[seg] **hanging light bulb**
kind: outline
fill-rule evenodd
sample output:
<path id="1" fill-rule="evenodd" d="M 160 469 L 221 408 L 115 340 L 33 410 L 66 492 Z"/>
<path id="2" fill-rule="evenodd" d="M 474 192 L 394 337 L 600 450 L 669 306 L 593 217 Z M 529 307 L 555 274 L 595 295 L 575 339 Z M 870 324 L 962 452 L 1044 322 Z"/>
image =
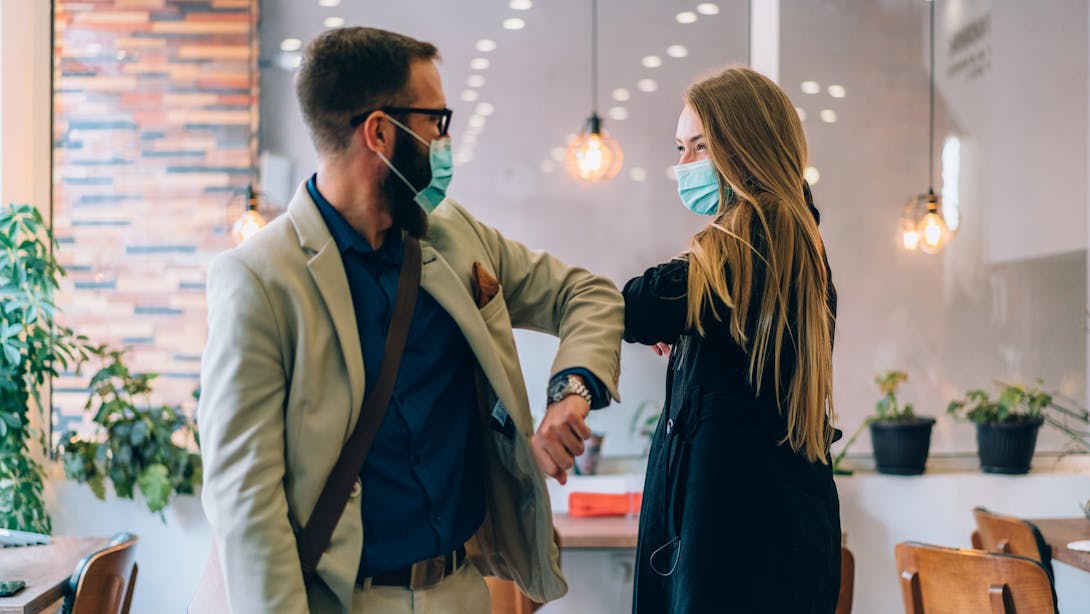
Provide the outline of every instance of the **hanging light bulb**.
<path id="1" fill-rule="evenodd" d="M 618 143 L 601 128 L 602 121 L 595 113 L 588 118 L 583 132 L 570 143 L 566 152 L 566 166 L 571 174 L 584 181 L 602 181 L 614 179 L 623 165 L 623 152 Z"/>
<path id="2" fill-rule="evenodd" d="M 247 239 L 259 230 L 266 225 L 266 221 L 259 211 L 259 202 L 258 193 L 249 185 L 246 190 L 246 204 L 245 209 L 240 217 L 235 222 L 232 227 L 232 237 L 236 244 L 241 243 Z"/>
<path id="3" fill-rule="evenodd" d="M 915 203 L 913 199 L 906 205 L 905 212 L 902 216 L 901 221 L 901 236 L 903 248 L 907 251 L 914 251 L 918 249 L 920 241 L 920 236 L 917 228 L 918 222 L 914 214 L 915 210 Z"/>
<path id="4" fill-rule="evenodd" d="M 919 250 L 928 254 L 935 254 L 942 250 L 950 239 L 951 234 L 939 209 L 938 197 L 932 192 L 926 195 L 927 211 L 916 227 L 919 237 Z"/>
<path id="5" fill-rule="evenodd" d="M 566 166 L 569 172 L 578 179 L 586 181 L 605 181 L 615 178 L 623 165 L 623 152 L 619 144 L 606 133 L 602 126 L 602 121 L 596 112 L 597 108 L 598 69 L 597 62 L 597 0 L 592 0 L 591 73 L 592 112 L 585 124 L 581 134 L 570 142 L 566 151 Z"/>

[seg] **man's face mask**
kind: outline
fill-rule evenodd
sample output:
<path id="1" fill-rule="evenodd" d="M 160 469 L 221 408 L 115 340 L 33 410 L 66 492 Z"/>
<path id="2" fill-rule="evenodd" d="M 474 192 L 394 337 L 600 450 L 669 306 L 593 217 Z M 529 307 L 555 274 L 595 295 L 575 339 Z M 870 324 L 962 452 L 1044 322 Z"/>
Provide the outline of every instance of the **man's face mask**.
<path id="1" fill-rule="evenodd" d="M 717 212 L 720 199 L 718 173 L 710 159 L 707 159 L 675 166 L 679 195 L 684 206 L 691 211 L 699 215 L 711 216 Z M 733 198 L 731 189 L 728 185 L 726 192 L 727 198 Z"/>
<path id="2" fill-rule="evenodd" d="M 376 152 L 391 170 L 415 195 L 413 199 L 425 212 L 432 213 L 446 197 L 446 191 L 452 178 L 453 170 L 453 164 L 451 148 L 451 139 L 447 137 L 436 138 L 429 143 L 406 126 L 390 116 L 386 116 L 391 122 L 424 144 L 429 146 L 429 158 L 431 179 L 427 185 L 419 189 L 380 152 Z"/>

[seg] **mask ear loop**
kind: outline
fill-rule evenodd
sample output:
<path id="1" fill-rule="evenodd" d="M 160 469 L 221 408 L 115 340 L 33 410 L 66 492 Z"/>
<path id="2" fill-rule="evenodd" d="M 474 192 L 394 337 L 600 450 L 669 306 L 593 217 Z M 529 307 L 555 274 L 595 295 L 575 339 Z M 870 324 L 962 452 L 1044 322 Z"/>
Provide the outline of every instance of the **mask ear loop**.
<path id="1" fill-rule="evenodd" d="M 668 577 L 673 574 L 676 569 L 680 559 L 680 554 L 681 548 L 680 541 L 680 537 L 675 537 L 652 552 L 649 558 L 649 564 L 652 570 L 657 574 L 663 577 Z M 677 543 L 672 563 L 669 570 L 665 572 L 659 570 L 655 563 L 655 557 L 665 549 Z"/>

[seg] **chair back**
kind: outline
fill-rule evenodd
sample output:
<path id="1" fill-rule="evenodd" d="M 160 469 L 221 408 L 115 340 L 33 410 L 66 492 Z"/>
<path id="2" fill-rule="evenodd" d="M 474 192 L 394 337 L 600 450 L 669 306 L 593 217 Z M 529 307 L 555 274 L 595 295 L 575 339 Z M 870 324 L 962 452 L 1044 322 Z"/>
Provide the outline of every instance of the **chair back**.
<path id="1" fill-rule="evenodd" d="M 87 555 L 77 563 L 75 571 L 64 588 L 65 596 L 62 614 L 128 614 L 138 570 L 135 560 L 135 547 L 138 537 L 128 533 L 119 533 L 104 547 Z"/>
<path id="2" fill-rule="evenodd" d="M 1029 522 L 1016 517 L 993 513 L 982 507 L 976 507 L 973 511 L 977 529 L 973 534 L 973 547 L 991 552 L 1017 555 L 1033 559 L 1041 563 L 1052 576 L 1051 549 L 1036 526 Z"/>
<path id="3" fill-rule="evenodd" d="M 999 614 L 1057 614 L 1049 575 L 1038 561 L 1020 556 L 934 546 L 912 542 L 896 544 L 895 553 L 906 614 L 961 614 L 968 612 Z"/>
<path id="4" fill-rule="evenodd" d="M 855 565 L 854 556 L 848 548 L 841 546 L 841 574 L 839 594 L 835 614 L 851 614 L 854 590 L 854 575 Z"/>

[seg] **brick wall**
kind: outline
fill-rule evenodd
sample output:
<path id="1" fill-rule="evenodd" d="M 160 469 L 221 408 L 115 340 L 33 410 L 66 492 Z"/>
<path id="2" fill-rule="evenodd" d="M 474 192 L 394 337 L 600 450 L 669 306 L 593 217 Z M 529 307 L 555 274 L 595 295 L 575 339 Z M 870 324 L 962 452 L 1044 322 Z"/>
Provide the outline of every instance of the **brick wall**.
<path id="1" fill-rule="evenodd" d="M 69 274 L 58 297 L 61 322 L 97 341 L 130 348 L 129 364 L 135 371 L 159 373 L 153 401 L 193 407 L 190 395 L 199 382 L 199 360 L 206 336 L 205 265 L 215 254 L 231 246 L 228 227 L 243 206 L 240 193 L 250 181 L 256 138 L 258 84 L 253 62 L 256 55 L 257 0 L 55 0 L 54 95 L 53 225 L 60 244 L 59 257 Z M 54 381 L 54 423 L 55 433 L 87 420 L 82 408 L 87 398 L 86 378 L 69 373 Z"/>

